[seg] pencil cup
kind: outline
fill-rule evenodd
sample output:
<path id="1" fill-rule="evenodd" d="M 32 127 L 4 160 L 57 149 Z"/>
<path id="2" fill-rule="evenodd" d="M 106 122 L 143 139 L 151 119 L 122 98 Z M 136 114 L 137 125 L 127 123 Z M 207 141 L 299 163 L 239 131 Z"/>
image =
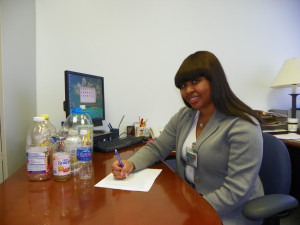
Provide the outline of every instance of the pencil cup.
<path id="1" fill-rule="evenodd" d="M 145 136 L 146 128 L 144 127 L 135 127 L 135 136 L 137 137 L 141 136 Z"/>
<path id="2" fill-rule="evenodd" d="M 295 133 L 297 132 L 298 122 L 298 118 L 288 118 L 288 133 Z"/>
<path id="3" fill-rule="evenodd" d="M 112 138 L 114 139 L 119 137 L 119 129 L 110 129 L 110 131 L 112 134 Z"/>

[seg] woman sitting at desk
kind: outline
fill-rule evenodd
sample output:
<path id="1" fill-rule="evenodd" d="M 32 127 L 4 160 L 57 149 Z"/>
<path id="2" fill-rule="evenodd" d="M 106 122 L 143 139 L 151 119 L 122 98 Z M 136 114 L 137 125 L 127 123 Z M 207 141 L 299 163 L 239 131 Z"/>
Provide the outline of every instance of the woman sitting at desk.
<path id="1" fill-rule="evenodd" d="M 112 172 L 117 179 L 124 179 L 125 175 L 135 170 L 141 170 L 163 160 L 170 154 L 172 150 L 176 149 L 176 159 L 177 173 L 185 180 L 215 208 L 222 220 L 224 225 L 233 225 L 258 224 L 244 218 L 241 213 L 243 205 L 249 200 L 263 195 L 263 188 L 258 174 L 261 165 L 263 148 L 262 134 L 260 124 L 261 119 L 254 111 L 236 97 L 230 88 L 220 62 L 212 53 L 205 51 L 199 51 L 189 56 L 184 60 L 175 77 L 175 86 L 180 89 L 181 95 L 186 106 L 172 117 L 159 137 L 139 150 L 136 154 L 129 159 L 123 161 L 124 167 L 120 166 L 119 162 L 115 161 L 112 166 Z"/>

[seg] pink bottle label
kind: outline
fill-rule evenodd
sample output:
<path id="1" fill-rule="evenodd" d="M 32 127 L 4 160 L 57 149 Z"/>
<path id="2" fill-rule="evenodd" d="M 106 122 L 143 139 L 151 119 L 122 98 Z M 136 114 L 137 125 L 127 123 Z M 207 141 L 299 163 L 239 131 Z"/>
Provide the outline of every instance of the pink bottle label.
<path id="1" fill-rule="evenodd" d="M 69 154 L 61 153 L 54 153 L 53 156 L 53 175 L 58 176 L 62 176 L 69 175 L 70 173 L 70 156 Z"/>

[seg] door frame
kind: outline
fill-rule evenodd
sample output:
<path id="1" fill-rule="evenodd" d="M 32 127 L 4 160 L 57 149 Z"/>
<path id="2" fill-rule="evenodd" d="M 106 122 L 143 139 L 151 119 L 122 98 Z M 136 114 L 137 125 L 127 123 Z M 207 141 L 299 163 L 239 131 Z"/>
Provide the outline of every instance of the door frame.
<path id="1" fill-rule="evenodd" d="M 4 108 L 3 95 L 2 74 L 2 41 L 1 36 L 2 38 L 1 29 L 2 29 L 1 24 L 1 15 L 0 17 L 0 183 L 2 183 L 8 176 L 7 163 L 6 144 L 5 129 L 4 118 L 4 113 L 3 106 Z"/>

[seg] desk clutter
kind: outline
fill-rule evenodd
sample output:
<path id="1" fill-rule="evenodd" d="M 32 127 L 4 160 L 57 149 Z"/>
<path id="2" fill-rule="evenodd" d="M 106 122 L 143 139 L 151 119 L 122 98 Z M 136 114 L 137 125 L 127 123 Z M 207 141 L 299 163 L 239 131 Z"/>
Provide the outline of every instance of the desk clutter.
<path id="1" fill-rule="evenodd" d="M 33 118 L 33 122 L 27 134 L 26 155 L 27 174 L 29 181 L 42 181 L 47 180 L 53 177 L 57 181 L 67 181 L 73 176 L 79 176 L 79 179 L 84 180 L 91 179 L 93 173 L 92 160 L 92 150 L 103 153 L 110 153 L 116 150 L 120 150 L 140 143 L 145 143 L 148 139 L 145 135 L 147 130 L 146 127 L 147 120 L 139 119 L 139 123 L 133 125 L 134 131 L 133 135 L 128 134 L 127 137 L 120 138 L 119 129 L 113 128 L 109 123 L 110 132 L 106 133 L 93 133 L 93 123 L 90 116 L 79 108 L 73 108 L 72 112 L 62 124 L 60 130 L 56 133 L 56 128 L 52 125 L 47 114 L 38 116 Z"/>
<path id="2" fill-rule="evenodd" d="M 264 132 L 275 132 L 273 133 L 280 132 L 287 132 L 288 128 L 287 118 L 287 114 L 282 113 L 278 112 L 271 111 L 267 112 L 259 110 L 256 110 L 256 111 L 261 117 L 264 121 L 263 125 L 262 123 L 262 128 Z"/>
<path id="3" fill-rule="evenodd" d="M 47 180 L 53 177 L 57 181 L 67 181 L 73 176 L 79 176 L 79 179 L 84 180 L 88 180 L 92 178 L 92 157 L 93 135 L 93 124 L 91 119 L 88 114 L 82 113 L 80 108 L 75 108 L 63 124 L 59 132 L 57 134 L 55 128 L 51 123 L 49 119 L 49 115 L 41 115 L 37 117 L 33 117 L 33 122 L 27 134 L 26 153 L 26 158 L 27 174 L 29 181 L 42 181 Z"/>

